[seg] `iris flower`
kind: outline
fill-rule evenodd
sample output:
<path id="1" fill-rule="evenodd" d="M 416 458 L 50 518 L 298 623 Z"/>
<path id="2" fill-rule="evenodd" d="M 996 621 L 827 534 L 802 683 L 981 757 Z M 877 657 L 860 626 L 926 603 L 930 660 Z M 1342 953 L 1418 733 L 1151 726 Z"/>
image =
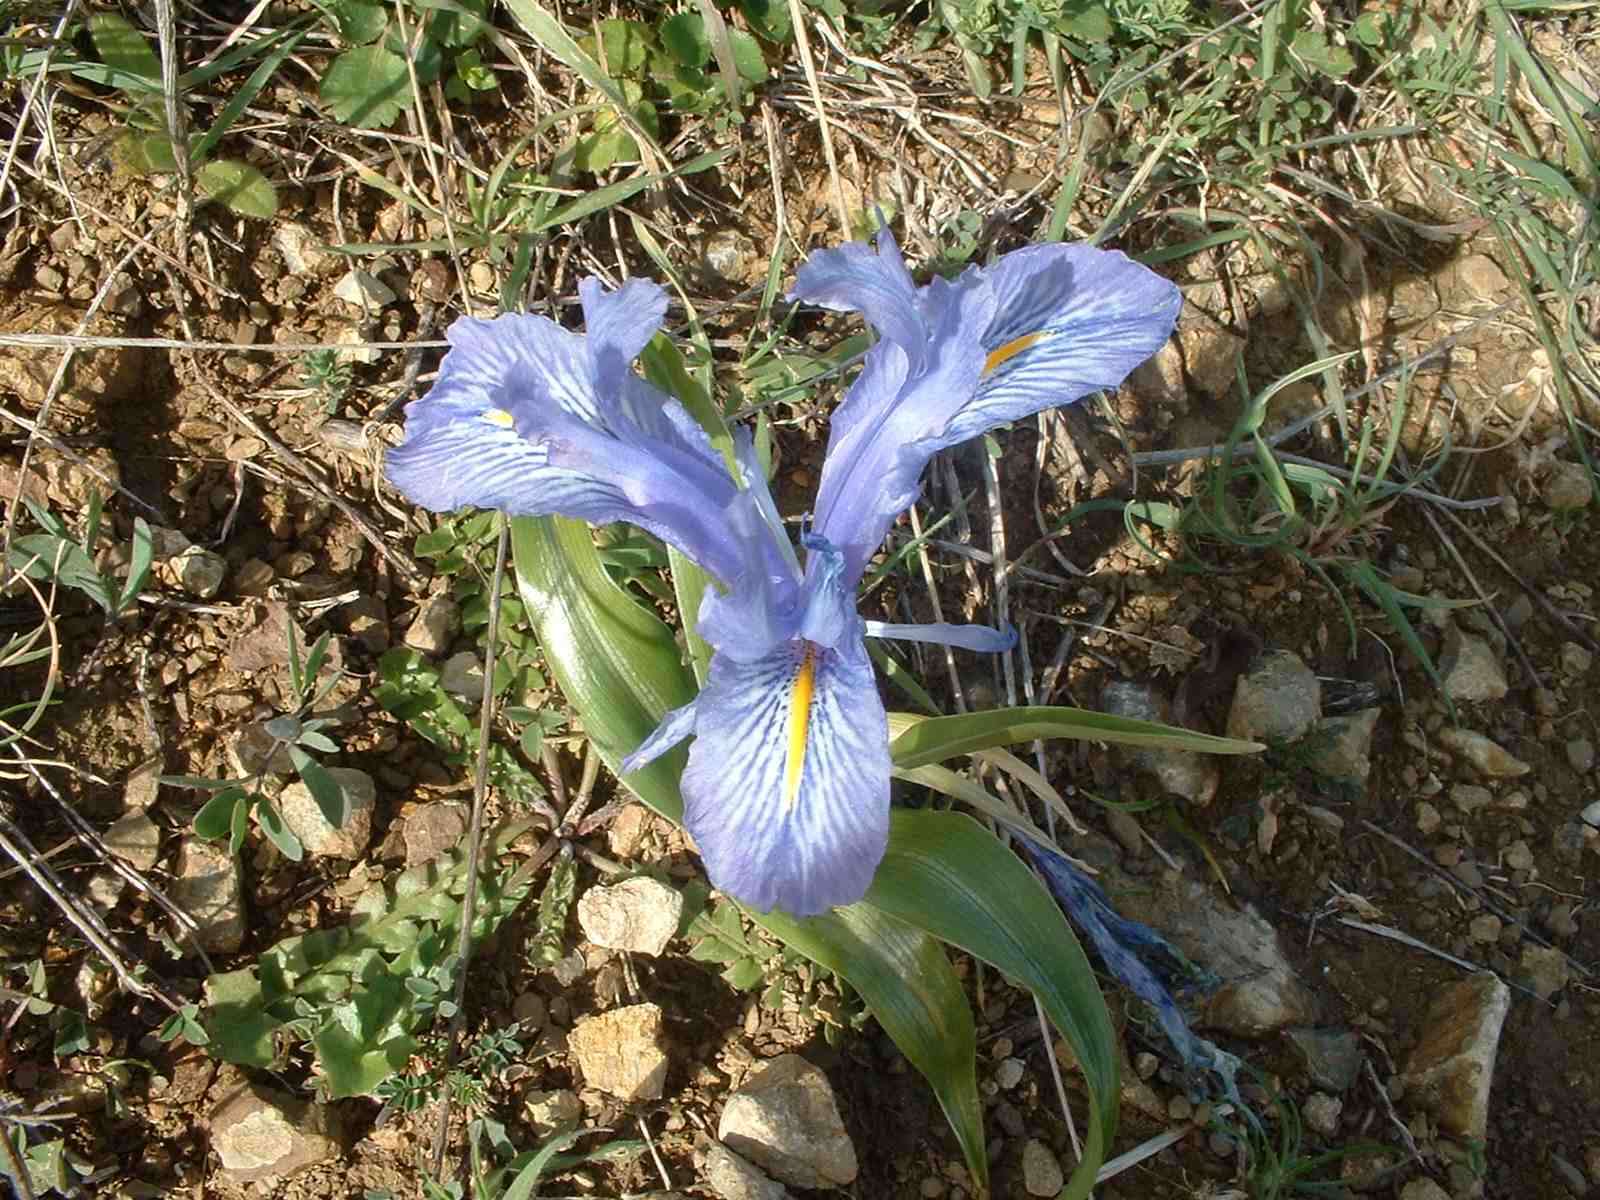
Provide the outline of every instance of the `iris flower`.
<path id="1" fill-rule="evenodd" d="M 570 333 L 544 318 L 516 315 L 456 321 L 436 385 L 408 411 L 405 442 L 388 456 L 388 478 L 413 501 L 437 512 L 474 504 L 518 515 L 562 515 L 599 523 L 628 520 L 677 548 L 716 579 L 696 616 L 696 630 L 715 651 L 696 700 L 672 713 L 621 765 L 625 775 L 693 736 L 682 784 L 686 823 L 714 885 L 754 908 L 810 915 L 862 898 L 887 847 L 891 771 L 886 718 L 865 644 L 866 637 L 904 638 L 997 653 L 1009 647 L 1010 635 L 979 626 L 889 625 L 864 620 L 856 610 L 855 587 L 892 523 L 918 497 L 921 472 L 933 454 L 1002 424 L 1116 385 L 1169 337 L 1181 302 L 1176 287 L 1118 253 L 1077 246 L 1035 246 L 1006 255 L 991 266 L 917 288 L 886 229 L 874 248 L 860 242 L 817 253 L 800 271 L 791 299 L 862 314 L 880 336 L 834 417 L 812 519 L 800 535 L 803 563 L 778 516 L 746 432 L 736 433 L 733 472 L 686 410 L 632 372 L 631 363 L 665 318 L 665 293 L 637 280 L 610 294 L 592 279 L 579 286 L 588 336 Z"/>

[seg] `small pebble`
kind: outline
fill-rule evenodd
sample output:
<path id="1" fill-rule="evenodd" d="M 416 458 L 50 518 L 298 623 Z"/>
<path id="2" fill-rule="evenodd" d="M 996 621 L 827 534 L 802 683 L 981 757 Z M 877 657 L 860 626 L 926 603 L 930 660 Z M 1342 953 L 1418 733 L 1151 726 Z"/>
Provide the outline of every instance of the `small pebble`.
<path id="1" fill-rule="evenodd" d="M 1596 754 L 1593 742 L 1587 738 L 1575 738 L 1566 743 L 1566 755 L 1570 766 L 1580 774 L 1589 772 L 1595 765 Z"/>
<path id="2" fill-rule="evenodd" d="M 1436 832 L 1442 823 L 1442 816 L 1436 807 L 1425 801 L 1417 804 L 1417 827 L 1419 832 L 1425 835 L 1430 835 Z"/>
<path id="3" fill-rule="evenodd" d="M 1022 1080 L 1025 1074 L 1025 1064 L 1020 1060 L 1014 1057 L 1003 1060 L 996 1070 L 994 1078 L 997 1084 L 1004 1090 L 1010 1090 L 1018 1085 Z"/>
<path id="4" fill-rule="evenodd" d="M 1484 944 L 1493 943 L 1499 939 L 1502 928 L 1502 922 L 1499 918 L 1491 914 L 1486 914 L 1475 918 L 1470 922 L 1469 929 L 1470 935 L 1473 941 Z"/>

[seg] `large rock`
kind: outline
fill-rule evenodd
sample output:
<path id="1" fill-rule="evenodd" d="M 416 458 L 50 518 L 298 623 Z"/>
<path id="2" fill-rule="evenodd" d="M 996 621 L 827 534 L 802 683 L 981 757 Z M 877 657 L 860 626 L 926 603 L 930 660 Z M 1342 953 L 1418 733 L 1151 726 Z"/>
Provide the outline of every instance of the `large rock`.
<path id="1" fill-rule="evenodd" d="M 790 1193 L 778 1182 L 769 1178 L 751 1163 L 719 1143 L 712 1143 L 704 1153 L 702 1171 L 706 1183 L 721 1200 L 789 1200 Z"/>
<path id="2" fill-rule="evenodd" d="M 1285 957 L 1273 927 L 1251 908 L 1238 908 L 1216 896 L 1206 884 L 1169 873 L 1154 887 L 1139 887 L 1118 872 L 1107 872 L 1104 882 L 1124 916 L 1145 923 L 1167 938 L 1192 962 L 1216 974 L 1224 983 L 1205 1005 L 1201 1023 L 1239 1036 L 1258 1037 L 1285 1027 L 1315 1023 L 1316 1003 Z"/>
<path id="3" fill-rule="evenodd" d="M 1464 633 L 1452 624 L 1447 633 L 1439 665 L 1443 689 L 1453 701 L 1477 702 L 1503 699 L 1509 691 L 1509 685 L 1497 656 L 1487 641 L 1476 635 Z"/>
<path id="4" fill-rule="evenodd" d="M 1431 1004 L 1424 1019 L 1420 1039 L 1405 1067 L 1404 1076 L 1408 1095 L 1434 1115 L 1442 1130 L 1466 1139 L 1482 1139 L 1486 1132 L 1490 1091 L 1501 1029 L 1510 1004 L 1510 989 L 1491 973 L 1480 973 L 1444 989 Z"/>
<path id="5" fill-rule="evenodd" d="M 171 900 L 197 922 L 199 943 L 207 952 L 230 953 L 239 949 L 244 940 L 245 924 L 240 867 L 226 840 L 213 842 L 188 835 L 180 844 L 177 862 L 177 874 L 170 891 Z M 186 940 L 180 930 L 178 937 L 180 944 Z"/>
<path id="6" fill-rule="evenodd" d="M 718 1130 L 719 1140 L 781 1181 L 797 1188 L 841 1188 L 854 1180 L 859 1170 L 855 1150 L 841 1119 L 831 1086 L 823 1072 L 798 1055 L 786 1054 L 767 1062 L 726 1101 Z"/>
<path id="7" fill-rule="evenodd" d="M 359 857 L 370 841 L 376 796 L 375 783 L 365 772 L 351 768 L 331 767 L 326 770 L 343 793 L 348 811 L 343 826 L 335 826 L 329 820 L 305 783 L 297 778 L 285 787 L 278 801 L 278 807 L 284 822 L 312 855 L 351 859 Z"/>
<path id="8" fill-rule="evenodd" d="M 211 1146 L 217 1153 L 229 1181 L 236 1184 L 274 1184 L 310 1166 L 340 1154 L 339 1125 L 335 1112 L 326 1106 L 305 1102 L 273 1089 L 245 1084 L 224 1099 L 210 1115 Z"/>
<path id="9" fill-rule="evenodd" d="M 662 1011 L 657 1005 L 647 1003 L 625 1007 L 587 1018 L 578 1023 L 569 1035 L 568 1046 L 582 1072 L 586 1084 L 627 1101 L 659 1099 L 662 1094 L 669 1061 L 661 1045 Z"/>
<path id="10" fill-rule="evenodd" d="M 1294 742 L 1308 734 L 1321 715 L 1321 685 L 1313 671 L 1292 651 L 1280 650 L 1264 653 L 1238 679 L 1227 725 L 1227 736 L 1248 740 Z"/>
<path id="11" fill-rule="evenodd" d="M 579 923 L 589 941 L 598 946 L 655 956 L 661 954 L 676 933 L 683 911 L 683 897 L 674 889 L 654 879 L 640 876 L 615 885 L 591 887 L 580 898 L 577 907 Z"/>
<path id="12" fill-rule="evenodd" d="M 1113 756 L 1132 770 L 1144 772 L 1151 776 L 1164 792 L 1179 795 L 1192 804 L 1202 806 L 1209 804 L 1215 795 L 1220 774 L 1214 757 L 1191 752 L 1147 747 L 1113 746 Z M 1167 698 L 1149 685 L 1118 679 L 1105 685 L 1101 699 L 1102 710 L 1109 714 L 1165 724 L 1172 720 Z"/>
<path id="13" fill-rule="evenodd" d="M 1317 1087 L 1336 1093 L 1344 1093 L 1355 1081 L 1364 1059 L 1360 1040 L 1354 1032 L 1342 1029 L 1305 1029 L 1290 1029 L 1286 1035 L 1304 1058 L 1311 1081 Z"/>

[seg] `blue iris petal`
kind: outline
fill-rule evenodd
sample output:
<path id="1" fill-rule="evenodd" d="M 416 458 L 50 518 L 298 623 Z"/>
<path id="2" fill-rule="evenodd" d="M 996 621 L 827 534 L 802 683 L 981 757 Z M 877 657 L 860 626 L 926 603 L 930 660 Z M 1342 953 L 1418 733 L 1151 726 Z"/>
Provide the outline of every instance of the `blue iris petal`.
<path id="1" fill-rule="evenodd" d="M 1153 1010 L 1161 1027 L 1189 1073 L 1194 1090 L 1205 1092 L 1213 1074 L 1222 1093 L 1242 1111 L 1247 1111 L 1237 1090 L 1236 1076 L 1241 1064 L 1238 1058 L 1191 1032 L 1167 985 L 1179 981 L 1213 992 L 1221 981 L 1196 968 L 1154 930 L 1115 912 L 1101 887 L 1054 850 L 1018 834 L 1027 853 L 1043 873 L 1054 895 L 1075 924 L 1087 935 L 1112 973 Z"/>
<path id="2" fill-rule="evenodd" d="M 1040 245 L 1008 254 L 988 268 L 969 270 L 953 282 L 937 278 L 925 288 L 913 290 L 895 244 L 884 230 L 876 255 L 862 243 L 816 254 L 799 275 L 793 297 L 833 308 L 855 308 L 883 335 L 833 420 L 816 506 L 816 530 L 842 549 L 846 561 L 845 585 L 852 586 L 892 521 L 917 498 L 921 471 L 933 454 L 1001 424 L 1115 385 L 1170 337 L 1182 299 L 1175 286 L 1119 253 L 1084 246 Z"/>
<path id="3" fill-rule="evenodd" d="M 866 624 L 866 633 L 868 637 L 946 645 L 983 653 L 1002 653 L 1011 649 L 1017 644 L 1018 634 L 1014 628 L 1003 631 L 980 625 L 958 625 L 949 623 L 893 624 L 868 620 Z"/>
<path id="4" fill-rule="evenodd" d="M 890 763 L 886 714 L 878 695 L 871 664 L 858 634 L 832 649 L 796 639 L 756 661 L 740 662 L 723 655 L 714 656 L 704 688 L 692 706 L 674 711 L 651 738 L 622 765 L 625 772 L 640 767 L 692 732 L 696 736 L 682 780 L 686 823 L 715 886 L 762 912 L 777 908 L 806 917 L 861 899 L 887 847 Z M 808 674 L 809 687 L 796 687 L 802 674 Z"/>
<path id="5" fill-rule="evenodd" d="M 407 411 L 406 441 L 387 456 L 386 475 L 411 500 L 434 511 L 451 511 L 466 505 L 499 509 L 513 515 L 563 515 L 600 524 L 628 520 L 677 547 L 717 577 L 730 583 L 773 562 L 772 571 L 782 576 L 781 528 L 770 527 L 764 477 L 757 475 L 740 490 L 711 442 L 684 409 L 631 372 L 631 360 L 655 332 L 665 311 L 665 296 L 657 286 L 637 281 L 609 294 L 590 279 L 580 288 L 590 335 L 582 338 L 541 317 L 506 315 L 491 321 L 462 318 L 447 332 L 451 345 L 432 391 Z"/>

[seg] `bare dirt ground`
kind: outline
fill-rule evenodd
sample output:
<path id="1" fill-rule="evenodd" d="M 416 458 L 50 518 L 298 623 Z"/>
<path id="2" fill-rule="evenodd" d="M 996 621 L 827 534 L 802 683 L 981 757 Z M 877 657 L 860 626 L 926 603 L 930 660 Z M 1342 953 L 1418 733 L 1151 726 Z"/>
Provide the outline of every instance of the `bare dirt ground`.
<path id="1" fill-rule="evenodd" d="M 1336 591 L 1289 555 L 1161 534 L 1141 548 L 1116 514 L 1096 513 L 1034 549 L 1077 502 L 1191 496 L 1196 475 L 1129 456 L 1220 442 L 1237 415 L 1236 358 L 1257 386 L 1316 358 L 1294 302 L 1258 260 L 1223 246 L 1170 268 L 1189 302 L 1175 344 L 1099 413 L 1000 433 L 1001 511 L 990 511 L 975 455 L 957 454 L 930 487 L 925 522 L 969 498 L 935 560 L 946 609 L 983 619 L 994 573 L 959 550 L 993 551 L 997 518 L 1015 562 L 1009 600 L 1037 673 L 1070 635 L 1055 701 L 1097 708 L 1106 682 L 1129 677 L 1185 697 L 1190 725 L 1221 733 L 1238 670 L 1258 648 L 1295 650 L 1332 689 L 1361 687 L 1380 709 L 1365 787 L 1337 789 L 1293 755 L 1225 762 L 1210 805 L 1161 804 L 1136 816 L 1143 841 L 1088 798 L 1163 800 L 1091 745 L 1050 749 L 1049 772 L 1096 834 L 1072 851 L 1167 891 L 1181 874 L 1265 915 L 1315 1003 L 1309 1024 L 1354 1032 L 1368 1064 L 1305 1151 L 1377 1142 L 1399 1157 L 1400 1169 L 1369 1186 L 1366 1157 L 1331 1163 L 1325 1176 L 1382 1197 L 1425 1175 L 1454 1197 L 1579 1197 L 1600 1189 L 1600 931 L 1594 879 L 1600 848 L 1578 814 L 1595 796 L 1599 544 L 1593 506 L 1557 513 L 1548 501 L 1566 433 L 1508 261 L 1487 232 L 1411 239 L 1389 225 L 1329 246 L 1320 316 L 1365 379 L 1454 339 L 1416 371 L 1403 445 L 1415 463 L 1454 440 L 1432 490 L 1454 500 L 1500 499 L 1496 507 L 1452 509 L 1398 498 L 1329 547 L 1371 561 L 1415 593 L 1474 603 L 1416 619 L 1426 651 L 1438 661 L 1451 623 L 1488 641 L 1511 686 L 1503 700 L 1460 704 L 1454 715 L 1380 609 L 1345 585 Z M 380 656 L 402 643 L 426 599 L 455 585 L 413 554 L 430 524 L 381 480 L 379 462 L 439 353 L 362 346 L 428 340 L 461 310 L 493 311 L 504 261 L 398 252 L 377 273 L 395 297 L 369 313 L 333 295 L 350 262 L 325 247 L 433 232 L 327 152 L 337 133 L 309 120 L 273 223 L 202 214 L 175 248 L 176 212 L 155 180 L 120 175 L 95 149 L 110 120 L 91 99 L 54 97 L 55 151 L 27 178 L 0 257 L 0 332 L 180 339 L 189 349 L 100 344 L 73 355 L 59 391 L 50 383 L 64 351 L 8 348 L 0 373 L 6 432 L 0 491 L 36 495 L 70 523 L 83 519 L 97 470 L 124 490 L 108 504 L 108 542 L 127 543 L 138 515 L 222 556 L 221 589 L 202 600 L 160 565 L 135 613 L 113 626 L 76 593 L 59 598 L 57 700 L 6 777 L 7 814 L 72 887 L 99 904 L 127 956 L 186 999 L 197 998 L 205 967 L 166 936 L 170 921 L 152 891 L 120 883 L 75 839 L 67 807 L 99 833 L 136 807 L 160 830 L 149 881 L 169 891 L 199 796 L 151 781 L 152 774 L 225 775 L 231 740 L 288 705 L 283 613 L 309 638 L 331 632 L 344 672 L 336 761 L 378 781 L 370 842 L 356 859 L 289 862 L 255 832 L 243 850 L 245 937 L 214 965 L 240 966 L 283 937 L 344 922 L 365 886 L 406 863 L 418 813 L 470 799 L 470 766 L 428 742 L 374 699 Z M 622 962 L 565 931 L 565 969 L 530 963 L 531 913 L 505 923 L 472 964 L 469 1029 L 523 1026 L 520 1060 L 494 1083 L 491 1107 L 523 1143 L 544 1131 L 528 1099 L 574 1091 L 583 1125 L 651 1136 L 655 1153 L 561 1177 L 557 1195 L 706 1194 L 697 1163 L 725 1098 L 762 1059 L 796 1050 L 828 1073 L 862 1166 L 846 1196 L 960 1198 L 971 1185 L 931 1093 L 885 1037 L 824 984 L 788 972 L 776 1007 L 730 986 L 679 942 L 663 957 Z M 210 1147 L 209 1113 L 242 1075 L 154 1032 L 167 1012 L 116 988 L 95 954 L 21 873 L 0 880 L 5 962 L 44 964 L 51 1000 L 89 1014 L 87 1049 L 57 1062 L 49 1023 L 8 992 L 0 1064 L 19 1106 L 53 1110 L 69 1146 L 98 1172 L 85 1194 L 134 1197 L 415 1195 L 432 1133 L 430 1113 L 385 1116 L 371 1099 L 340 1101 L 342 1155 L 269 1188 L 229 1183 Z M 930 59 L 916 87 L 983 122 L 910 125 L 893 105 L 859 114 L 842 149 L 851 207 L 895 189 L 910 200 L 899 216 L 913 261 L 932 258 L 935 228 L 961 202 L 981 212 L 984 247 L 1005 251 L 1030 239 L 1048 213 L 1030 189 L 1054 170 L 1052 105 L 948 98 L 951 61 Z M 838 240 L 812 127 L 791 79 L 765 105 L 773 139 L 747 128 L 723 168 L 630 202 L 687 278 L 713 344 L 732 359 L 742 352 L 779 219 L 770 164 L 778 160 L 789 234 L 805 245 Z M 1396 1083 L 1435 996 L 1467 971 L 1423 948 L 1337 922 L 1353 915 L 1526 986 L 1528 946 L 1560 949 L 1567 979 L 1544 999 L 1518 991 L 1503 1029 L 1484 1144 L 1443 1135 Z M 1272 1194 L 1195 1117 L 1164 1042 L 1108 979 L 1135 1078 L 1116 1151 L 1173 1128 L 1186 1136 L 1098 1191 L 1105 1199 Z M 1030 997 L 969 963 L 997 1197 L 1023 1196 L 1023 1148 L 1037 1138 L 1068 1163 L 1071 1148 Z M 628 1106 L 585 1086 L 566 1045 L 575 1020 L 641 997 L 663 1007 L 671 1059 L 663 1099 Z M 538 306 L 565 320 L 580 276 L 657 273 L 614 214 L 553 235 L 540 249 Z M 697 864 L 680 834 L 633 809 L 581 847 L 579 889 L 620 861 L 691 878 Z M 832 390 L 775 413 L 780 498 L 810 492 Z M 1301 1111 L 1320 1111 L 1305 1059 L 1278 1035 L 1219 1038 Z M 283 343 L 350 345 L 355 379 L 336 416 Z M 1487 780 L 1437 736 L 1455 725 L 1484 734 L 1532 769 L 1516 779 Z M 1460 206 L 1424 172 L 1398 187 L 1413 221 L 1454 230 Z M 566 726 L 530 768 L 579 787 L 583 739 Z M 1280 448 L 1336 464 L 1343 453 L 1327 416 Z M 502 147 L 529 130 L 512 106 L 477 121 L 472 136 Z M 1321 395 L 1308 383 L 1279 394 L 1268 430 L 1317 410 Z M 962 662 L 964 702 L 1005 700 L 988 663 Z M 4 675 L 5 703 L 37 697 L 47 671 L 41 663 Z M 941 660 L 929 655 L 918 676 L 942 706 L 956 701 Z M 472 630 L 446 639 L 433 661 L 479 646 Z M 277 1084 L 307 1090 L 307 1062 L 292 1058 Z M 375 169 L 399 176 L 400 154 L 366 145 Z M 816 345 L 855 326 L 807 317 Z M 903 603 L 926 618 L 927 592 L 908 579 Z M 560 712 L 560 698 L 541 684 L 526 702 Z M 32 422 L 50 433 L 21 464 Z"/>

